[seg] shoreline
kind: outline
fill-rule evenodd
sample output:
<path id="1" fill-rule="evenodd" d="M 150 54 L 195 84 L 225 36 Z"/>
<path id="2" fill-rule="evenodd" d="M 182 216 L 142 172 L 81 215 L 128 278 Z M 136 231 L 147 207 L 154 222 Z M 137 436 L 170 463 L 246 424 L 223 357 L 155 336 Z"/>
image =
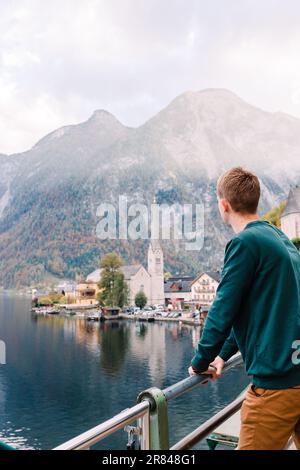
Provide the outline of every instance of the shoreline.
<path id="1" fill-rule="evenodd" d="M 87 312 L 82 311 L 78 311 L 71 314 L 65 311 L 58 314 L 40 313 L 31 311 L 31 313 L 48 317 L 58 317 L 71 318 L 75 320 L 78 319 L 96 323 L 103 322 L 110 322 L 126 320 L 144 323 L 167 322 L 171 322 L 180 323 L 193 326 L 204 326 L 203 321 L 193 319 L 178 317 L 179 318 L 157 317 L 151 317 L 150 322 L 147 317 L 143 317 L 142 315 L 128 315 L 124 313 L 118 315 L 114 315 L 106 316 L 102 319 L 89 319 L 93 312 L 85 311 Z"/>

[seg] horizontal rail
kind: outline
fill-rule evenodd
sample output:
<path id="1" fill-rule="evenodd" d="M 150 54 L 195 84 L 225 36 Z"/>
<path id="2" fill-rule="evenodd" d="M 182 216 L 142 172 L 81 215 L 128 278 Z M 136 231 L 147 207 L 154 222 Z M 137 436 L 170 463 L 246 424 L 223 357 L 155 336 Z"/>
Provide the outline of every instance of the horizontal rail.
<path id="1" fill-rule="evenodd" d="M 144 401 L 123 411 L 117 415 L 101 424 L 64 443 L 53 449 L 54 450 L 80 450 L 87 449 L 101 440 L 119 430 L 130 424 L 134 421 L 143 417 L 149 413 L 150 405 L 149 401 Z"/>
<path id="2" fill-rule="evenodd" d="M 135 421 L 140 418 L 145 435 L 142 436 L 145 448 L 149 448 L 149 413 L 153 404 L 150 399 L 146 398 L 138 404 L 121 412 L 117 415 L 101 424 L 62 444 L 53 449 L 56 450 L 74 450 L 87 449 L 98 442 Z M 211 376 L 202 374 L 187 378 L 161 391 L 165 397 L 166 401 L 168 401 L 178 397 L 198 386 L 207 382 Z M 234 413 L 236 400 L 215 416 L 209 420 L 176 445 L 189 445 L 189 439 L 193 442 L 197 442 L 203 438 L 194 437 L 194 433 L 202 433 L 206 435 L 210 433 L 210 428 L 212 430 Z M 242 363 L 241 353 L 238 353 L 226 362 L 224 367 L 224 371 L 229 369 Z M 208 428 L 201 429 L 207 424 Z M 224 415 L 218 416 L 224 411 Z M 211 426 L 211 420 L 214 420 L 213 423 Z"/>
<path id="3" fill-rule="evenodd" d="M 204 374 L 195 376 L 189 377 L 163 390 L 165 396 L 167 401 L 171 400 L 178 397 L 198 386 L 207 383 L 209 376 Z M 223 371 L 227 371 L 229 369 L 242 363 L 242 358 L 240 353 L 238 353 L 231 357 L 226 363 L 224 367 Z"/>
<path id="4" fill-rule="evenodd" d="M 186 436 L 172 447 L 170 450 L 187 450 L 209 435 L 213 431 L 225 421 L 231 417 L 234 413 L 240 409 L 244 400 L 245 394 L 242 394 L 227 406 L 224 408 L 211 418 L 201 425 L 191 433 Z"/>

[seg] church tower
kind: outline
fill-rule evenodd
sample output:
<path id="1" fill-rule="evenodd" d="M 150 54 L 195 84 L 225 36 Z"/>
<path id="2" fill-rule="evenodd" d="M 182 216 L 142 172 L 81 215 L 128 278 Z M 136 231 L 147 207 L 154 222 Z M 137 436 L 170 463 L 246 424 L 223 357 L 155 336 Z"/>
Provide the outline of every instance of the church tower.
<path id="1" fill-rule="evenodd" d="M 148 251 L 148 272 L 151 278 L 151 298 L 148 303 L 153 305 L 158 304 L 165 304 L 164 291 L 164 268 L 163 251 L 161 245 L 157 239 L 151 239 Z"/>
<path id="2" fill-rule="evenodd" d="M 296 238 L 300 238 L 300 187 L 297 186 L 290 189 L 286 206 L 281 216 L 281 230 L 291 239 Z"/>

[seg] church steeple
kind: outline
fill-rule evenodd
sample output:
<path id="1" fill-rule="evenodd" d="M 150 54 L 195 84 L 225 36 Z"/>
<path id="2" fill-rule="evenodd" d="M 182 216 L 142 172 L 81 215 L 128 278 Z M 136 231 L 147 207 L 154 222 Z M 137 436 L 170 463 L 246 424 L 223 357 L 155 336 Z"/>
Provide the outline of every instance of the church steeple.
<path id="1" fill-rule="evenodd" d="M 148 252 L 148 271 L 151 277 L 151 304 L 164 304 L 164 265 L 163 252 L 162 248 L 158 239 L 151 239 L 150 242 Z"/>

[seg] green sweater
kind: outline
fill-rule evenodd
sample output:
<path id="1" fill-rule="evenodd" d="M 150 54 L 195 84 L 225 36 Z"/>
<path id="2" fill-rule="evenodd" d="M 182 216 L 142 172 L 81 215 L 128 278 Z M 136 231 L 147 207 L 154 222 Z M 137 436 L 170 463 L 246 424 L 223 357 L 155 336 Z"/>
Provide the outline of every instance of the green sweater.
<path id="1" fill-rule="evenodd" d="M 228 243 L 225 250 L 224 266 L 215 299 L 208 314 L 202 335 L 191 364 L 200 372 L 204 372 L 218 354 L 226 361 L 240 349 L 244 361 L 247 373 L 253 377 L 253 383 L 260 387 L 274 389 L 286 388 L 300 384 L 300 365 L 294 360 L 296 349 L 295 341 L 300 340 L 300 254 L 290 240 L 277 228 L 266 221 L 256 220 L 247 224 L 245 228 Z"/>

